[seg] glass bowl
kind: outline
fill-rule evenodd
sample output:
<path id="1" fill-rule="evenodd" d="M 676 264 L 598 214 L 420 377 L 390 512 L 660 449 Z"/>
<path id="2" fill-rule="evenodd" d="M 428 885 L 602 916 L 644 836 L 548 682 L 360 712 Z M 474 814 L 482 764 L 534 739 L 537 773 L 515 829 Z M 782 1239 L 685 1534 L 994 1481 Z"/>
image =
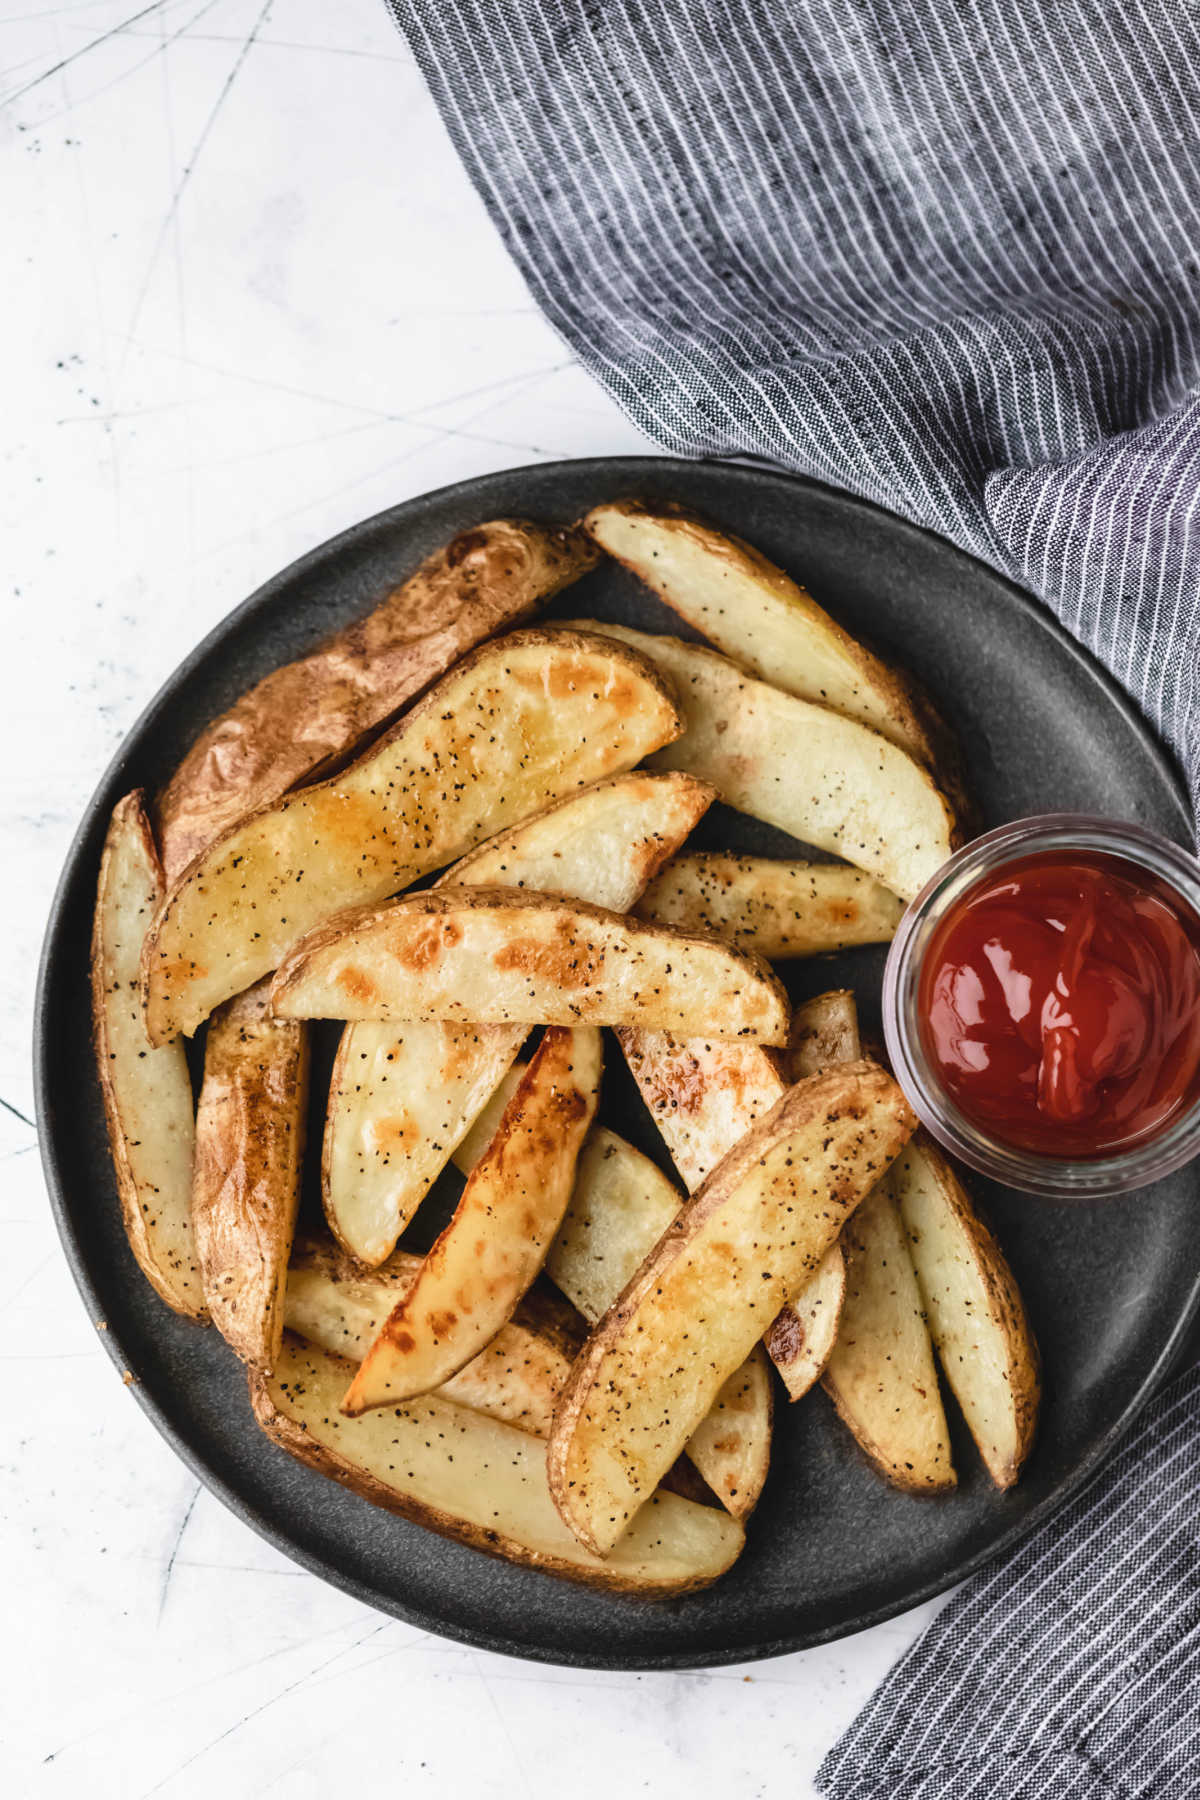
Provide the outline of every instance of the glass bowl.
<path id="1" fill-rule="evenodd" d="M 1190 914 L 1200 935 L 1200 862 L 1176 844 L 1134 824 L 1085 815 L 1062 814 L 1023 819 L 991 831 L 958 852 L 938 870 L 905 912 L 890 948 L 883 983 L 883 1018 L 886 1042 L 894 1073 L 923 1125 L 950 1152 L 976 1170 L 1011 1187 L 1058 1199 L 1087 1199 L 1129 1192 L 1166 1176 L 1200 1154 L 1200 1095 L 1154 1135 L 1124 1150 L 1091 1158 L 1058 1158 L 1006 1143 L 965 1115 L 941 1081 L 923 1046 L 918 1000 L 922 960 L 938 925 L 977 883 L 990 879 L 1012 862 L 1042 853 L 1105 855 L 1123 859 L 1167 889 L 1185 918 Z"/>

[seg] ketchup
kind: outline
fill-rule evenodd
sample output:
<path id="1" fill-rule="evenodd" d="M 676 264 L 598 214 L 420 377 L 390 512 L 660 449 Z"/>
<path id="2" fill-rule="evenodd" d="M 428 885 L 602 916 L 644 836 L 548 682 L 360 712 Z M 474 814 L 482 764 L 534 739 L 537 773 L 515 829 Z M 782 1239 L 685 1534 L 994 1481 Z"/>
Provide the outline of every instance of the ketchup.
<path id="1" fill-rule="evenodd" d="M 922 960 L 919 999 L 926 1053 L 963 1114 L 996 1137 L 1044 1155 L 1085 1158 L 1112 1154 L 1154 1136 L 1200 1093 L 1200 925 L 1165 886 L 1121 857 L 1035 856 L 1012 864 L 968 893 L 939 925 Z"/>

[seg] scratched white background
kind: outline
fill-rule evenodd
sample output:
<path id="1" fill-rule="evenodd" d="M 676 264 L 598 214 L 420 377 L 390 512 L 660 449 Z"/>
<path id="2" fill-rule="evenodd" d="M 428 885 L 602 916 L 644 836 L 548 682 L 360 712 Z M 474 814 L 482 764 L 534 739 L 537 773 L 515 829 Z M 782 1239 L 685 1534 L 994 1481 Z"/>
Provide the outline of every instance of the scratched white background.
<path id="1" fill-rule="evenodd" d="M 650 448 L 568 355 L 534 308 L 465 179 L 382 0 L 76 0 L 72 5 L 0 0 L 0 253 L 3 653 L 0 657 L 0 1358 L 6 1371 L 0 1475 L 0 1792 L 12 1797 L 321 1796 L 382 1788 L 418 1796 L 685 1795 L 808 1795 L 820 1757 L 933 1609 L 817 1652 L 713 1674 L 635 1676 L 558 1671 L 458 1648 L 380 1616 L 293 1567 L 195 1484 L 129 1398 L 97 1342 L 56 1245 L 35 1153 L 28 1042 L 35 960 L 55 877 L 90 787 L 143 704 L 196 638 L 275 569 L 358 518 L 431 487 L 519 462 Z"/>

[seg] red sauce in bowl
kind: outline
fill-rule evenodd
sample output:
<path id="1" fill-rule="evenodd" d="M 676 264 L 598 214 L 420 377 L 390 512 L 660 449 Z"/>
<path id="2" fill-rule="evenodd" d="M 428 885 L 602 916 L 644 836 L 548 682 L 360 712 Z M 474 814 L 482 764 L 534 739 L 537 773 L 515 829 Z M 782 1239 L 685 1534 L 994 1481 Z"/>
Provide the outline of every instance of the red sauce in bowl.
<path id="1" fill-rule="evenodd" d="M 992 1136 L 1043 1155 L 1082 1158 L 1112 1155 L 1152 1138 L 1200 1094 L 1200 924 L 1164 884 L 1118 856 L 1034 856 L 1011 864 L 969 891 L 938 925 L 923 958 L 918 997 L 926 1054 L 962 1113 Z"/>

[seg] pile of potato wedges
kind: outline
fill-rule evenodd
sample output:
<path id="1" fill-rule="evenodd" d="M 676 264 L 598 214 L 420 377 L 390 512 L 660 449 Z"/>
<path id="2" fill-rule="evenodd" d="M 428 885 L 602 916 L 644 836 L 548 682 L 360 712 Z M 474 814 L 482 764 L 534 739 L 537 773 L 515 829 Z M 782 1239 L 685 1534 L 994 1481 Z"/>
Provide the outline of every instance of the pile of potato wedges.
<path id="1" fill-rule="evenodd" d="M 209 725 L 152 802 L 134 791 L 115 807 L 102 859 L 92 945 L 95 1042 L 120 1200 L 132 1254 L 166 1305 L 219 1331 L 247 1366 L 252 1414 L 274 1443 L 369 1500 L 482 1550 L 615 1592 L 673 1594 L 711 1582 L 732 1567 L 768 1472 L 776 1386 L 794 1402 L 820 1384 L 873 1467 L 899 1487 L 936 1496 L 956 1483 L 938 1367 L 997 1486 L 1013 1484 L 1032 1444 L 1039 1400 L 1038 1352 L 1001 1249 L 882 1063 L 862 1050 L 853 995 L 835 990 L 793 1011 L 772 964 L 890 939 L 905 905 L 958 844 L 965 799 L 956 755 L 934 706 L 753 549 L 672 507 L 604 504 L 569 531 L 505 519 L 479 525 L 428 560 L 364 619 L 265 679 Z M 707 643 L 584 621 L 531 621 L 604 555 L 619 560 Z M 690 836 L 716 799 L 822 852 L 814 861 L 688 850 Z M 662 1166 L 597 1119 L 606 1059 L 623 1059 L 662 1139 Z M 317 1146 L 306 1144 L 313 1021 L 343 1022 Z M 447 1169 L 464 1182 L 449 1220 L 424 1255 L 400 1242 Z M 306 1155 L 319 1170 L 324 1220 L 298 1226 Z M 183 1039 L 203 1031 L 203 1081 L 195 1099 Z"/>

